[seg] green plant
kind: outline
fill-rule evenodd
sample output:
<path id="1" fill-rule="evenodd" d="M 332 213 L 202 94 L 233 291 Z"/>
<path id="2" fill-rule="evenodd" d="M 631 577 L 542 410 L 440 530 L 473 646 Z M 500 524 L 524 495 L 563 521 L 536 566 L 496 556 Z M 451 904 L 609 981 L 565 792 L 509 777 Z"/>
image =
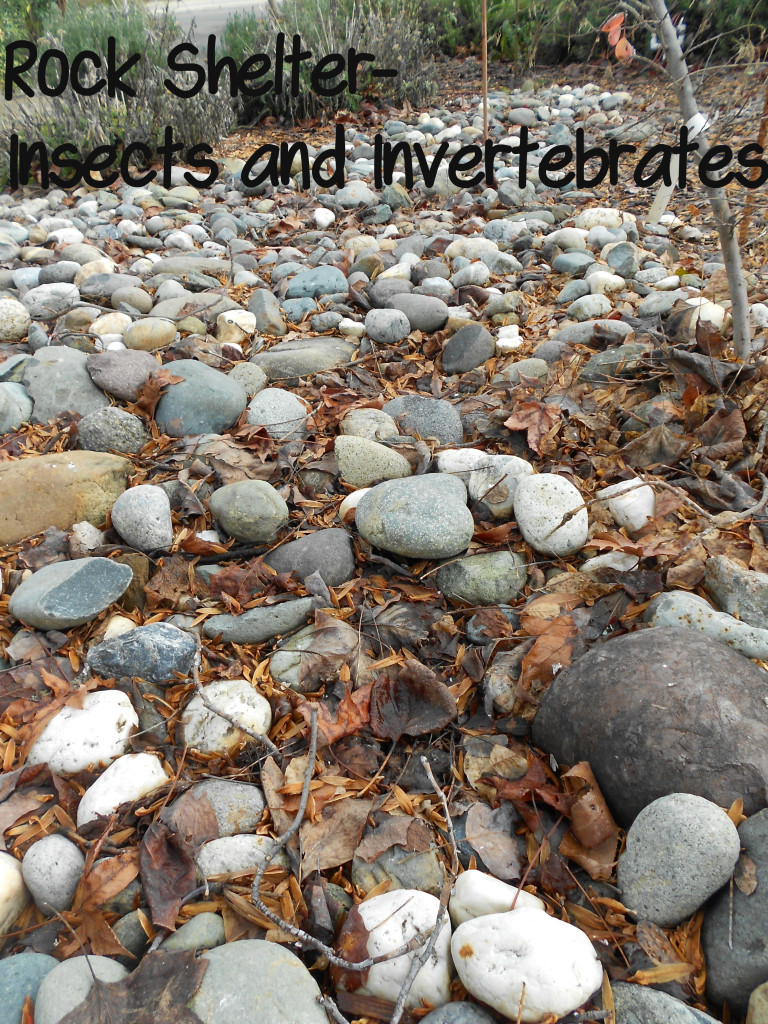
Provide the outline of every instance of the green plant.
<path id="1" fill-rule="evenodd" d="M 371 0 L 364 5 L 360 0 L 285 0 L 278 9 L 270 7 L 270 16 L 238 15 L 230 17 L 220 40 L 219 51 L 240 63 L 251 54 L 267 54 L 274 62 L 277 32 L 284 32 L 288 43 L 295 33 L 300 35 L 303 47 L 312 52 L 314 62 L 326 54 L 339 53 L 345 55 L 350 47 L 373 53 L 379 66 L 397 70 L 394 78 L 376 80 L 376 92 L 398 102 L 408 101 L 416 105 L 428 102 L 436 88 L 429 57 L 434 45 L 434 33 L 419 21 L 420 0 Z M 325 119 L 341 109 L 353 109 L 360 104 L 360 95 L 374 88 L 369 66 L 363 65 L 358 80 L 357 95 L 345 90 L 337 96 L 322 97 L 312 90 L 309 67 L 301 65 L 299 94 L 295 96 L 287 89 L 279 94 L 273 90 L 258 98 L 240 97 L 238 111 L 240 119 L 247 122 L 270 115 L 286 120 L 314 117 Z"/>

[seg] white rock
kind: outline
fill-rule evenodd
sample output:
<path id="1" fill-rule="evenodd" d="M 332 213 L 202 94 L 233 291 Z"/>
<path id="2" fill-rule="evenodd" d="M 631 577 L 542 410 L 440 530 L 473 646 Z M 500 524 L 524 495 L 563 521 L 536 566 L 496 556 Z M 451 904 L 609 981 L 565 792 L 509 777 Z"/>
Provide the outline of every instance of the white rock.
<path id="1" fill-rule="evenodd" d="M 494 518 L 503 519 L 511 517 L 517 485 L 520 479 L 533 474 L 533 467 L 526 461 L 515 456 L 497 456 L 492 466 L 477 469 L 470 473 L 468 484 L 468 492 L 471 502 L 483 501 L 491 511 Z"/>
<path id="2" fill-rule="evenodd" d="M 378 276 L 378 280 L 388 279 L 392 279 L 410 281 L 411 277 L 411 266 L 407 263 L 401 262 L 392 266 L 381 272 Z"/>
<path id="3" fill-rule="evenodd" d="M 21 863 L 8 853 L 0 852 L 0 936 L 4 936 L 11 928 L 16 919 L 29 900 L 29 893 L 23 880 Z"/>
<path id="4" fill-rule="evenodd" d="M 524 343 L 524 339 L 520 335 L 518 325 L 504 325 L 499 330 L 495 339 L 495 349 L 497 354 L 505 354 L 518 348 Z"/>
<path id="5" fill-rule="evenodd" d="M 242 873 L 258 869 L 267 854 L 276 844 L 275 840 L 265 835 L 240 834 L 216 839 L 202 845 L 194 858 L 200 880 L 223 874 Z M 281 850 L 269 864 L 288 869 L 290 864 L 285 853 Z"/>
<path id="6" fill-rule="evenodd" d="M 692 338 L 695 338 L 695 327 L 698 320 L 707 322 L 720 330 L 726 325 L 727 312 L 723 306 L 700 297 L 696 296 L 684 301 L 695 309 L 699 315 L 695 317 L 691 326 Z"/>
<path id="7" fill-rule="evenodd" d="M 377 956 L 391 952 L 421 933 L 426 934 L 435 924 L 440 902 L 435 896 L 416 890 L 402 889 L 376 896 L 360 904 L 356 910 L 368 934 L 367 951 L 369 956 Z M 451 963 L 450 958 L 451 927 L 447 918 L 443 923 L 432 953 L 417 975 L 405 1004 L 407 1009 L 419 1007 L 424 999 L 434 1006 L 442 1006 L 450 1000 Z M 369 969 L 368 975 L 362 987 L 354 986 L 357 993 L 394 1002 L 397 998 L 416 951 L 375 965 Z"/>
<path id="8" fill-rule="evenodd" d="M 76 274 L 74 280 L 74 284 L 78 286 L 89 277 L 101 274 L 111 274 L 115 272 L 115 265 L 113 261 L 107 257 L 102 257 L 83 264 L 80 269 Z"/>
<path id="9" fill-rule="evenodd" d="M 768 305 L 761 303 L 756 303 L 751 306 L 750 311 L 754 325 L 760 329 L 768 328 Z"/>
<path id="10" fill-rule="evenodd" d="M 577 215 L 574 222 L 575 227 L 589 231 L 592 227 L 600 226 L 613 229 L 621 227 L 623 222 L 622 213 L 616 209 L 601 207 L 595 207 L 586 210 Z"/>
<path id="11" fill-rule="evenodd" d="M 558 557 L 570 554 L 581 549 L 586 542 L 588 534 L 588 517 L 583 498 L 575 486 L 566 477 L 543 473 L 523 478 L 518 481 L 514 501 L 514 514 L 524 538 L 535 551 Z M 566 522 L 562 523 L 563 516 L 578 509 Z"/>
<path id="12" fill-rule="evenodd" d="M 458 876 L 452 891 L 449 904 L 449 912 L 454 928 L 468 920 L 487 915 L 510 911 L 513 903 L 515 911 L 527 907 L 544 911 L 545 904 L 537 897 L 484 872 L 469 869 Z"/>
<path id="13" fill-rule="evenodd" d="M 338 510 L 338 515 L 342 522 L 354 522 L 354 511 L 363 495 L 371 489 L 367 488 L 360 488 L 352 492 L 345 497 L 341 503 Z"/>
<path id="14" fill-rule="evenodd" d="M 454 933 L 451 944 L 454 964 L 467 991 L 508 1018 L 530 1024 L 544 1020 L 549 1014 L 559 1017 L 579 1007 L 602 985 L 603 970 L 590 941 L 584 933 L 574 926 L 532 908 L 522 908 L 511 912 L 480 917 L 461 924 Z"/>
<path id="15" fill-rule="evenodd" d="M 72 525 L 69 542 L 70 554 L 75 558 L 86 556 L 95 548 L 101 546 L 104 542 L 104 533 L 87 521 Z"/>
<path id="16" fill-rule="evenodd" d="M 220 313 L 217 318 L 217 326 L 216 339 L 221 344 L 239 344 L 251 336 L 256 331 L 256 315 L 248 310 L 243 309 L 239 310 L 230 310 Z"/>
<path id="17" fill-rule="evenodd" d="M 445 250 L 445 255 L 449 260 L 457 256 L 463 256 L 471 260 L 481 258 L 484 253 L 498 252 L 498 243 L 479 235 L 474 235 L 456 238 Z"/>
<path id="18" fill-rule="evenodd" d="M 102 640 L 106 641 L 131 631 L 135 629 L 137 624 L 131 619 L 126 616 L 118 615 L 113 615 L 108 621 Z"/>
<path id="19" fill-rule="evenodd" d="M 58 774 L 76 773 L 93 764 L 107 763 L 126 752 L 132 730 L 138 727 L 139 719 L 127 695 L 117 690 L 106 690 L 86 694 L 81 708 L 65 706 L 50 720 L 31 748 L 27 760 L 28 764 L 47 763 L 52 771 Z"/>
<path id="20" fill-rule="evenodd" d="M 313 222 L 322 230 L 327 229 L 336 219 L 335 214 L 330 210 L 323 208 L 317 208 L 313 214 Z"/>
<path id="21" fill-rule="evenodd" d="M 15 342 L 22 341 L 27 335 L 31 321 L 31 317 L 25 306 L 11 297 L 0 298 L 0 342 Z"/>
<path id="22" fill-rule="evenodd" d="M 580 322 L 605 316 L 612 310 L 612 303 L 606 295 L 597 293 L 585 295 L 577 299 L 568 306 L 566 311 L 569 316 Z"/>
<path id="23" fill-rule="evenodd" d="M 626 286 L 626 282 L 620 275 L 614 274 L 604 271 L 596 271 L 586 279 L 592 294 L 612 295 L 623 290 Z"/>
<path id="24" fill-rule="evenodd" d="M 38 908 L 45 913 L 68 910 L 84 871 L 85 857 L 77 846 L 62 835 L 53 834 L 44 837 L 29 847 L 22 860 L 22 872 L 24 880 Z"/>
<path id="25" fill-rule="evenodd" d="M 750 625 L 737 619 L 728 613 L 716 611 L 701 596 L 685 591 L 674 590 L 666 592 L 653 602 L 652 626 L 679 626 L 698 630 L 715 640 L 732 647 L 746 657 L 761 660 L 768 660 L 768 630 Z"/>
<path id="26" fill-rule="evenodd" d="M 207 698 L 212 705 L 253 732 L 266 735 L 270 727 L 272 718 L 269 702 L 245 679 L 228 680 L 224 679 L 208 684 L 203 688 Z M 194 695 L 187 705 L 181 717 L 183 741 L 203 753 L 223 753 L 232 750 L 246 739 L 246 734 L 225 719 L 207 709 L 199 695 Z"/>
<path id="27" fill-rule="evenodd" d="M 78 828 L 100 815 L 106 816 L 123 803 L 140 799 L 166 784 L 168 779 L 158 759 L 149 753 L 125 754 L 113 762 L 87 790 L 81 799 L 77 814 L 77 824 Z"/>
<path id="28" fill-rule="evenodd" d="M 633 571 L 639 563 L 638 556 L 618 551 L 611 551 L 588 559 L 580 566 L 580 571 L 588 574 L 593 573 L 605 568 L 611 568 L 620 571 Z"/>
<path id="29" fill-rule="evenodd" d="M 655 493 L 651 487 L 637 480 L 625 480 L 601 489 L 597 495 L 607 506 L 617 525 L 626 528 L 629 533 L 637 533 L 655 517 Z"/>
<path id="30" fill-rule="evenodd" d="M 588 231 L 583 229 L 582 228 L 561 228 L 549 233 L 546 237 L 546 241 L 554 244 L 563 249 L 567 249 L 571 250 L 576 249 L 582 250 L 586 248 L 586 238 Z"/>
<path id="31" fill-rule="evenodd" d="M 116 335 L 122 337 L 126 329 L 131 325 L 132 321 L 131 317 L 124 313 L 115 311 L 98 317 L 90 326 L 89 333 L 102 337 L 109 335 Z"/>
<path id="32" fill-rule="evenodd" d="M 171 514 L 170 500 L 164 489 L 156 485 L 142 484 L 124 491 L 112 505 L 111 515 L 113 527 L 130 546 L 140 551 L 167 550 L 173 542 L 173 528 Z"/>
<path id="33" fill-rule="evenodd" d="M 365 334 L 365 324 L 343 316 L 338 325 L 338 330 L 340 334 L 353 337 L 360 338 Z"/>

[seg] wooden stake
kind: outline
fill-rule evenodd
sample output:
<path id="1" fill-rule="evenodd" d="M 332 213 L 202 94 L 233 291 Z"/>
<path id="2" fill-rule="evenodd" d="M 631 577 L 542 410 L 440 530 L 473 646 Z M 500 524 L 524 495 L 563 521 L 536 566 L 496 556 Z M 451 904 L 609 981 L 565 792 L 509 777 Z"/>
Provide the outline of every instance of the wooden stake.
<path id="1" fill-rule="evenodd" d="M 739 246 L 744 246 L 747 241 L 750 223 L 755 203 L 756 189 L 749 189 L 746 200 L 738 238 Z M 765 148 L 768 131 L 768 81 L 767 79 L 763 106 L 758 135 L 757 144 L 761 149 Z M 751 179 L 757 178 L 759 170 L 755 168 L 756 173 L 750 175 Z"/>
<path id="2" fill-rule="evenodd" d="M 487 141 L 488 131 L 488 51 L 487 28 L 487 0 L 482 0 L 481 14 L 482 34 L 482 93 L 483 115 L 483 141 Z"/>

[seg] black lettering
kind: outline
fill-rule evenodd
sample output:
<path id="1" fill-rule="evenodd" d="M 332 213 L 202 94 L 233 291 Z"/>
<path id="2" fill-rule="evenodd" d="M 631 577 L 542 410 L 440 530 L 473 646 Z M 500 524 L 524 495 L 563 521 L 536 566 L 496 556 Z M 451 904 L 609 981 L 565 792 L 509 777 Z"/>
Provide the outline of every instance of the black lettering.
<path id="1" fill-rule="evenodd" d="M 140 151 L 145 163 L 149 163 L 152 159 L 152 151 L 149 146 L 141 142 L 135 141 L 124 148 L 121 157 L 120 171 L 124 180 L 129 186 L 138 187 L 143 187 L 156 178 L 157 174 L 156 170 L 149 170 L 142 176 L 137 178 L 132 175 L 130 163 L 134 153 Z"/>
<path id="2" fill-rule="evenodd" d="M 205 70 L 197 64 L 179 63 L 176 58 L 188 52 L 193 57 L 198 55 L 198 49 L 190 43 L 181 43 L 174 47 L 168 54 L 167 63 L 169 70 L 183 72 L 189 71 L 196 74 L 196 82 L 185 89 L 179 86 L 171 78 L 166 78 L 163 83 L 166 89 L 174 95 L 183 98 L 196 96 L 202 91 L 205 81 Z"/>
<path id="3" fill-rule="evenodd" d="M 543 156 L 539 166 L 539 178 L 546 187 L 555 188 L 568 184 L 574 179 L 574 172 L 570 171 L 561 178 L 555 179 L 550 177 L 550 171 L 557 171 L 567 167 L 573 157 L 573 152 L 569 146 L 555 146 Z"/>
<path id="4" fill-rule="evenodd" d="M 671 175 L 671 158 L 673 154 L 672 148 L 665 144 L 659 144 L 654 146 L 643 155 L 636 167 L 633 176 L 635 184 L 639 187 L 650 187 L 655 184 L 661 179 L 666 186 L 670 186 L 672 182 Z M 649 177 L 644 175 L 650 165 L 657 157 L 661 158 L 657 167 L 651 172 Z"/>
<path id="5" fill-rule="evenodd" d="M 756 143 L 751 143 L 741 148 L 737 154 L 737 160 L 740 166 L 748 168 L 759 168 L 759 175 L 755 178 L 736 172 L 736 180 L 745 187 L 750 189 L 760 187 L 768 181 L 768 162 L 760 158 L 764 152 L 764 148 Z M 753 153 L 756 158 L 751 160 Z"/>
<path id="6" fill-rule="evenodd" d="M 96 68 L 100 69 L 102 65 L 101 58 L 93 51 L 86 50 L 77 54 L 72 61 L 70 73 L 72 87 L 75 92 L 81 95 L 93 95 L 99 92 L 105 86 L 105 79 L 99 78 L 93 85 L 89 86 L 80 81 L 80 73 L 82 65 L 86 60 L 90 60 Z"/>
<path id="7" fill-rule="evenodd" d="M 335 185 L 342 187 L 344 183 L 345 173 L 345 144 L 344 130 L 342 124 L 337 124 L 335 131 L 335 142 L 334 147 L 320 152 L 315 159 L 312 166 L 312 176 L 315 182 L 322 187 L 328 187 Z M 335 160 L 335 170 L 328 176 L 322 176 L 322 163 L 332 155 Z"/>
<path id="8" fill-rule="evenodd" d="M 520 131 L 520 140 L 519 145 L 513 148 L 513 154 L 519 154 L 518 181 L 519 188 L 524 188 L 527 181 L 527 159 L 529 154 L 535 152 L 540 148 L 538 142 L 529 143 L 528 138 L 529 134 L 529 130 L 527 126 L 521 126 Z"/>
<path id="9" fill-rule="evenodd" d="M 678 179 L 677 184 L 679 188 L 684 188 L 687 184 L 687 163 L 689 155 L 698 151 L 698 142 L 689 142 L 689 128 L 685 125 L 680 128 L 680 138 L 679 145 L 673 148 L 673 153 L 679 156 Z"/>
<path id="10" fill-rule="evenodd" d="M 358 93 L 357 82 L 357 75 L 359 67 L 362 63 L 375 61 L 375 56 L 371 53 L 358 53 L 354 47 L 348 49 L 348 62 L 349 93 L 354 94 Z"/>
<path id="11" fill-rule="evenodd" d="M 448 178 L 451 183 L 459 187 L 473 187 L 479 185 L 483 178 L 483 172 L 480 171 L 468 179 L 462 179 L 458 177 L 459 171 L 470 170 L 483 160 L 483 152 L 478 145 L 469 145 L 461 148 L 451 157 L 448 170 Z"/>
<path id="12" fill-rule="evenodd" d="M 64 52 L 56 49 L 49 49 L 42 55 L 38 67 L 38 83 L 41 94 L 53 97 L 62 95 L 67 86 L 69 78 L 69 62 Z M 49 67 L 54 61 L 59 63 L 58 74 L 58 81 L 52 86 L 48 86 L 48 73 Z"/>
<path id="13" fill-rule="evenodd" d="M 182 143 L 173 143 L 173 130 L 171 126 L 166 126 L 164 132 L 164 141 L 162 145 L 158 147 L 157 153 L 163 156 L 163 178 L 162 183 L 163 187 L 167 189 L 171 187 L 171 173 L 173 165 L 173 156 L 183 149 Z"/>
<path id="14" fill-rule="evenodd" d="M 384 140 L 382 158 L 384 184 L 392 184 L 396 161 L 402 154 L 405 179 L 405 187 L 410 190 L 413 186 L 414 178 L 411 147 L 409 143 L 403 141 L 393 144 Z"/>
<path id="15" fill-rule="evenodd" d="M 714 147 L 703 154 L 700 161 L 698 171 L 700 180 L 705 187 L 714 188 L 724 187 L 734 179 L 735 171 L 722 178 L 713 178 L 709 172 L 722 170 L 730 164 L 734 153 L 729 146 L 722 145 Z"/>
<path id="16" fill-rule="evenodd" d="M 495 156 L 500 155 L 512 154 L 515 148 L 506 144 L 496 143 L 489 139 L 485 143 L 485 174 L 486 184 L 490 187 L 495 187 L 494 166 L 494 162 Z"/>
<path id="17" fill-rule="evenodd" d="M 612 185 L 617 185 L 619 181 L 619 159 L 623 154 L 630 155 L 636 154 L 637 146 L 633 144 L 622 144 L 612 138 L 609 143 L 609 155 L 610 169 L 609 180 Z"/>
<path id="18" fill-rule="evenodd" d="M 413 148 L 416 154 L 419 165 L 422 171 L 423 179 L 427 188 L 431 188 L 434 184 L 441 163 L 448 148 L 448 141 L 444 140 L 440 145 L 432 159 L 431 164 L 427 162 L 423 149 L 420 143 L 415 143 Z"/>
<path id="19" fill-rule="evenodd" d="M 19 184 L 24 185 L 28 183 L 33 164 L 38 161 L 40 178 L 40 187 L 46 190 L 49 186 L 49 163 L 47 147 L 42 141 L 38 141 L 29 146 L 25 142 L 20 142 L 18 159 L 19 173 Z"/>
<path id="20" fill-rule="evenodd" d="M 345 79 L 333 86 L 326 86 L 322 84 L 323 79 L 331 80 L 343 73 L 345 66 L 344 57 L 336 52 L 323 57 L 315 66 L 312 71 L 310 81 L 311 91 L 321 96 L 335 96 L 343 92 L 347 84 Z"/>
<path id="21" fill-rule="evenodd" d="M 53 184 L 58 187 L 67 189 L 77 187 L 81 181 L 83 168 L 76 147 L 70 143 L 66 143 L 57 147 L 52 154 L 52 163 L 61 168 L 72 168 L 72 177 L 66 178 L 58 172 L 51 172 L 50 177 Z M 67 158 L 67 153 L 74 154 Z"/>
<path id="22" fill-rule="evenodd" d="M 241 180 L 246 187 L 255 187 L 268 178 L 275 187 L 279 182 L 279 169 L 278 165 L 279 149 L 276 144 L 264 144 L 253 152 L 246 162 L 241 171 Z M 257 177 L 252 177 L 251 172 L 263 156 L 267 156 L 267 164 Z"/>
<path id="23" fill-rule="evenodd" d="M 597 186 L 603 182 L 609 171 L 610 161 L 609 154 L 599 147 L 594 147 L 587 150 L 584 149 L 584 140 L 585 134 L 583 128 L 578 128 L 575 133 L 576 137 L 576 184 L 579 189 Z M 595 158 L 599 160 L 600 164 L 599 170 L 590 178 L 585 177 L 586 163 Z"/>
<path id="24" fill-rule="evenodd" d="M 29 97 L 34 97 L 34 90 L 21 78 L 22 74 L 31 69 L 34 65 L 37 58 L 37 48 L 33 42 L 25 40 L 17 40 L 5 46 L 6 71 L 5 80 L 5 99 L 9 101 L 13 98 L 13 91 L 14 85 L 18 86 L 22 93 Z M 14 59 L 16 52 L 26 48 L 27 56 L 20 64 L 16 65 Z"/>
<path id="25" fill-rule="evenodd" d="M 95 173 L 104 171 L 114 163 L 117 157 L 116 146 L 98 146 L 83 160 L 83 179 L 85 183 L 93 187 L 107 187 L 117 180 L 119 174 L 116 170 L 106 176 L 94 177 Z"/>
<path id="26" fill-rule="evenodd" d="M 300 35 L 294 34 L 292 42 L 293 49 L 291 54 L 284 59 L 291 65 L 291 95 L 295 97 L 299 95 L 301 90 L 300 76 L 301 64 L 312 57 L 312 52 L 309 50 L 301 50 L 301 40 Z"/>
<path id="27" fill-rule="evenodd" d="M 250 97 L 258 97 L 264 95 L 271 89 L 273 84 L 271 80 L 264 82 L 257 88 L 250 86 L 248 81 L 261 79 L 271 66 L 271 61 L 268 55 L 262 54 L 257 54 L 249 57 L 241 67 L 238 77 L 238 85 L 243 94 Z"/>
<path id="28" fill-rule="evenodd" d="M 208 79 L 208 91 L 212 94 L 218 94 L 220 77 L 225 69 L 229 71 L 229 90 L 231 98 L 236 96 L 238 87 L 238 69 L 234 58 L 227 56 L 223 57 L 217 62 L 216 57 L 216 36 L 212 34 L 208 35 L 207 53 Z"/>
<path id="29" fill-rule="evenodd" d="M 140 54 L 132 54 L 124 63 L 117 67 L 116 41 L 115 37 L 111 36 L 108 39 L 107 65 L 108 69 L 107 78 L 107 92 L 110 97 L 115 97 L 118 92 L 131 97 L 136 97 L 136 92 L 132 87 L 122 82 L 122 76 L 126 73 L 140 61 Z"/>
<path id="30" fill-rule="evenodd" d="M 196 145 L 187 152 L 187 162 L 196 168 L 208 169 L 209 173 L 204 179 L 199 179 L 187 171 L 184 176 L 185 180 L 194 187 L 203 188 L 211 187 L 215 182 L 219 173 L 219 167 L 215 161 L 201 158 L 198 154 L 205 154 L 209 156 L 213 153 L 212 147 L 201 143 Z"/>

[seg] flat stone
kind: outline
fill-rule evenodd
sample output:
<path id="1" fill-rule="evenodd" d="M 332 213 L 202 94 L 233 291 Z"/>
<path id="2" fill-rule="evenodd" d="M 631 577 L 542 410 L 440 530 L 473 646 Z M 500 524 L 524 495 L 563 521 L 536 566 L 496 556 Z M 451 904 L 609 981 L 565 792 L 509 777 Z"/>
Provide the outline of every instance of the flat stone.
<path id="1" fill-rule="evenodd" d="M 201 800 L 208 801 L 216 817 L 219 837 L 254 831 L 261 820 L 265 804 L 263 793 L 258 786 L 225 778 L 211 777 L 194 784 L 191 788 L 175 800 L 162 815 L 162 820 L 175 830 L 184 834 L 189 819 L 185 815 L 185 805 Z"/>
<path id="2" fill-rule="evenodd" d="M 342 292 L 346 293 L 348 287 L 346 278 L 342 271 L 335 267 L 327 266 L 314 267 L 299 271 L 290 281 L 286 293 L 287 299 L 307 297 L 317 298 L 324 295 Z"/>
<path id="3" fill-rule="evenodd" d="M 234 835 L 213 840 L 203 844 L 195 855 L 198 876 L 201 881 L 218 875 L 237 874 L 255 871 L 276 845 L 276 841 L 267 835 Z M 281 850 L 273 858 L 271 863 L 287 869 L 289 863 L 286 854 Z"/>
<path id="4" fill-rule="evenodd" d="M 202 434 L 219 434 L 231 427 L 239 418 L 246 406 L 248 400 L 244 387 L 225 374 L 202 363 L 189 359 L 183 359 L 172 362 L 172 375 L 184 377 L 183 382 L 172 384 L 162 396 L 156 410 L 155 419 L 160 430 L 172 437 Z"/>
<path id="5" fill-rule="evenodd" d="M 41 630 L 64 630 L 89 622 L 122 596 L 133 578 L 129 567 L 105 558 L 83 558 L 76 560 L 51 563 L 42 567 L 21 583 L 11 596 L 9 611 L 14 617 L 28 625 Z"/>
<path id="6" fill-rule="evenodd" d="M 357 504 L 355 520 L 360 534 L 370 543 L 387 551 L 413 558 L 449 558 L 466 551 L 474 531 L 474 524 L 466 502 L 466 489 L 458 478 L 445 474 L 412 477 L 384 482 L 369 490 Z"/>
<path id="7" fill-rule="evenodd" d="M 150 434 L 141 419 L 125 410 L 114 406 L 107 406 L 85 416 L 78 422 L 78 447 L 84 450 L 108 452 L 113 451 L 125 454 L 137 454 L 150 439 Z"/>
<path id="8" fill-rule="evenodd" d="M 193 635 L 165 622 L 159 622 L 135 628 L 126 633 L 100 643 L 89 650 L 86 662 L 91 671 L 105 678 L 129 676 L 141 678 L 155 685 L 177 681 L 177 672 L 187 677 L 191 674 L 197 651 L 197 643 Z"/>
<path id="9" fill-rule="evenodd" d="M 695 793 L 724 808 L 741 796 L 748 815 L 766 806 L 768 787 L 768 710 L 765 703 L 765 672 L 736 652 L 694 630 L 669 627 L 642 630 L 602 642 L 557 675 L 543 697 L 533 728 L 533 742 L 565 765 L 588 760 L 616 820 L 625 827 L 653 800 L 671 793 Z"/>
<path id="10" fill-rule="evenodd" d="M 398 428 L 393 418 L 379 409 L 371 408 L 361 408 L 352 410 L 344 416 L 339 425 L 344 434 L 366 438 L 372 441 L 377 441 L 398 435 Z"/>
<path id="11" fill-rule="evenodd" d="M 224 924 L 221 915 L 209 912 L 205 912 L 197 915 L 180 927 L 176 932 L 172 933 L 161 943 L 159 948 L 167 952 L 210 949 L 223 945 L 226 941 Z"/>
<path id="12" fill-rule="evenodd" d="M 768 659 L 768 630 L 755 627 L 739 621 L 732 616 L 712 609 L 706 600 L 688 591 L 669 591 L 659 596 L 649 608 L 651 624 L 656 627 L 681 626 L 701 631 L 713 639 L 730 647 L 749 658 Z"/>
<path id="13" fill-rule="evenodd" d="M 367 487 L 382 481 L 410 476 L 412 471 L 410 464 L 404 457 L 391 448 L 372 440 L 350 434 L 345 434 L 337 437 L 334 444 L 334 450 L 341 480 L 348 484 L 357 488 Z"/>
<path id="14" fill-rule="evenodd" d="M 249 609 L 239 615 L 223 614 L 212 616 L 205 620 L 203 630 L 205 635 L 210 638 L 220 636 L 224 642 L 257 644 L 294 631 L 306 623 L 313 611 L 314 605 L 312 597 L 307 597 Z"/>
<path id="15" fill-rule="evenodd" d="M 442 357 L 442 367 L 444 372 L 448 374 L 465 373 L 481 365 L 493 356 L 495 349 L 495 343 L 491 334 L 481 324 L 471 324 L 462 328 L 451 337 L 443 350 Z"/>
<path id="16" fill-rule="evenodd" d="M 346 530 L 337 528 L 326 528 L 309 534 L 296 540 L 282 544 L 264 557 L 264 562 L 278 573 L 291 572 L 302 581 L 317 571 L 327 587 L 335 587 L 351 579 L 355 573 L 355 560 L 352 542 Z"/>
<path id="17" fill-rule="evenodd" d="M 724 555 L 717 555 L 707 559 L 704 583 L 708 591 L 712 594 L 721 610 L 733 616 L 737 615 L 742 622 L 761 629 L 768 627 L 768 574 L 748 569 L 741 563 Z"/>
<path id="18" fill-rule="evenodd" d="M 64 346 L 52 346 L 38 350 L 26 363 L 23 382 L 34 404 L 31 422 L 43 424 L 65 412 L 71 412 L 84 416 L 110 404 L 105 394 L 93 383 L 86 369 L 87 356 L 82 352 Z"/>
<path id="19" fill-rule="evenodd" d="M 94 384 L 109 395 L 122 401 L 136 402 L 140 388 L 144 386 L 152 373 L 157 372 L 160 368 L 157 358 L 148 352 L 125 350 L 113 350 L 86 356 L 86 368 Z"/>
<path id="20" fill-rule="evenodd" d="M 303 402 L 289 391 L 273 388 L 266 388 L 258 393 L 249 403 L 246 420 L 249 424 L 263 426 L 271 437 L 281 440 L 289 440 L 302 439 L 307 436 L 307 409 Z"/>
<path id="21" fill-rule="evenodd" d="M 341 366 L 351 361 L 356 350 L 357 345 L 340 337 L 324 337 L 293 339 L 275 344 L 266 351 L 260 352 L 253 356 L 252 361 L 264 371 L 270 381 L 283 381 L 288 384 L 298 383 L 299 378 Z"/>
<path id="22" fill-rule="evenodd" d="M 33 407 L 33 401 L 28 395 L 26 390 L 20 383 L 10 382 L 1 382 L 0 387 L 0 435 L 15 430 L 30 419 Z"/>
<path id="23" fill-rule="evenodd" d="M 514 497 L 514 511 L 516 520 L 525 540 L 535 551 L 556 557 L 562 557 L 580 550 L 586 542 L 588 533 L 588 517 L 583 498 L 573 483 L 565 477 L 554 474 L 543 473 L 530 476 L 525 476 L 518 480 Z M 563 517 L 577 509 L 574 515 L 563 524 Z"/>
<path id="24" fill-rule="evenodd" d="M 283 946 L 262 940 L 235 940 L 201 954 L 209 963 L 200 987 L 188 1005 L 204 1024 L 323 1024 L 327 1024 L 327 1015 L 317 1001 L 321 991 L 316 981 L 298 957 Z"/>
<path id="25" fill-rule="evenodd" d="M 122 804 L 144 798 L 169 782 L 160 762 L 155 756 L 149 753 L 124 754 L 114 760 L 85 792 L 78 807 L 77 816 L 77 827 L 79 828 L 100 816 L 107 816 Z"/>
<path id="26" fill-rule="evenodd" d="M 611 985 L 616 1017 L 616 1024 L 680 1024 L 717 1024 L 716 1019 L 701 1011 L 688 1006 L 684 1003 L 668 994 L 648 986 L 612 981 Z"/>
<path id="27" fill-rule="evenodd" d="M 625 849 L 618 862 L 618 884 L 623 894 L 623 903 L 640 919 L 665 927 L 673 927 L 696 912 L 715 892 L 728 882 L 739 856 L 740 848 L 737 830 L 725 811 L 701 797 L 680 792 L 659 798 L 642 810 L 629 829 Z"/>
<path id="28" fill-rule="evenodd" d="M 78 287 L 69 283 L 49 283 L 33 288 L 26 292 L 22 298 L 22 302 L 33 320 L 52 320 L 71 309 L 80 298 L 80 293 Z"/>
<path id="29" fill-rule="evenodd" d="M 522 557 L 516 553 L 501 551 L 470 556 L 452 561 L 438 570 L 436 580 L 439 589 L 450 600 L 464 602 L 473 606 L 483 606 L 509 603 L 518 596 L 526 582 L 526 573 Z"/>
<path id="30" fill-rule="evenodd" d="M 387 300 L 387 307 L 402 311 L 407 317 L 412 330 L 417 329 L 426 333 L 432 333 L 441 329 L 445 326 L 449 316 L 449 308 L 444 301 L 436 297 L 414 294 L 397 294 Z"/>

